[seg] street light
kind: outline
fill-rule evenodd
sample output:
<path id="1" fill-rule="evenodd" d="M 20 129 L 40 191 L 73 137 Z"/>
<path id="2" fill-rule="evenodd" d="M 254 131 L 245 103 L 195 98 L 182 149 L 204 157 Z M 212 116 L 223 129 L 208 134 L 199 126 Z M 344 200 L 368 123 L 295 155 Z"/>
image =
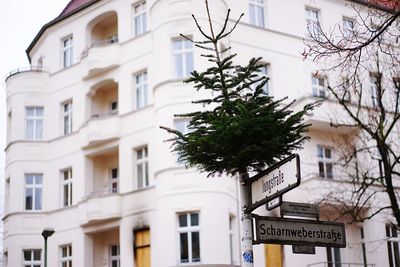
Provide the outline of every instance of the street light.
<path id="1" fill-rule="evenodd" d="M 42 232 L 42 235 L 44 239 L 44 267 L 47 267 L 47 238 L 51 236 L 56 231 L 52 228 L 44 228 Z"/>

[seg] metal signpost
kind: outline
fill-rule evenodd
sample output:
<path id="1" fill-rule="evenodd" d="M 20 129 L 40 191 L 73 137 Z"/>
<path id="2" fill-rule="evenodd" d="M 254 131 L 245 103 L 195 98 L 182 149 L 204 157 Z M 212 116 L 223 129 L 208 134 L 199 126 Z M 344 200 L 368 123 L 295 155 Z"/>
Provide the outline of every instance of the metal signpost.
<path id="1" fill-rule="evenodd" d="M 247 213 L 249 213 L 260 206 L 265 204 L 281 196 L 285 193 L 300 185 L 300 157 L 296 154 L 294 154 L 254 176 L 249 179 L 249 183 L 251 184 L 251 203 L 247 209 Z"/>
<path id="2" fill-rule="evenodd" d="M 344 223 L 334 222 L 314 221 L 310 220 L 292 219 L 269 217 L 264 217 L 256 215 L 252 215 L 255 219 L 255 225 L 256 237 L 255 244 L 264 243 L 291 245 L 307 245 L 329 247 L 346 247 L 345 227 Z"/>

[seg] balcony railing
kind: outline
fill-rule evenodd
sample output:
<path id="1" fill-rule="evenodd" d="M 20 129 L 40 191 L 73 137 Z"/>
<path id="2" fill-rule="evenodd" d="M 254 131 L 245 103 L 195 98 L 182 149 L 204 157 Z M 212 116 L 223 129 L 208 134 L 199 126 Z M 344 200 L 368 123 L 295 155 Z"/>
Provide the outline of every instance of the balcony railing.
<path id="1" fill-rule="evenodd" d="M 23 67 L 15 69 L 11 71 L 6 75 L 5 80 L 5 81 L 12 76 L 13 76 L 20 73 L 27 72 L 48 72 L 46 68 L 42 66 L 26 66 L 28 67 Z"/>
<path id="2" fill-rule="evenodd" d="M 345 267 L 375 267 L 375 264 L 356 263 L 335 262 L 334 262 L 318 262 L 316 263 L 308 264 L 307 267 L 338 267 L 336 266 Z"/>
<path id="3" fill-rule="evenodd" d="M 85 48 L 82 52 L 81 54 L 81 58 L 83 58 L 87 56 L 90 49 L 90 48 L 95 47 L 100 47 L 107 46 L 109 45 L 118 43 L 118 36 L 116 35 L 109 39 L 104 40 L 94 41 L 90 44 L 90 46 Z"/>

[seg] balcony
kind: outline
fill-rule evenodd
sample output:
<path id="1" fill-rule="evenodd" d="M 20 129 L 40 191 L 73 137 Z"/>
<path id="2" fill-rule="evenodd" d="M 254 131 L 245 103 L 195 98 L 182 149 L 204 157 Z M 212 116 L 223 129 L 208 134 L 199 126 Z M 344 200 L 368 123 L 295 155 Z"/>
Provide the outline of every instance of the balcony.
<path id="1" fill-rule="evenodd" d="M 297 111 L 303 108 L 303 106 L 319 99 L 323 100 L 320 106 L 316 108 L 313 112 L 312 116 L 308 117 L 305 122 L 311 124 L 311 130 L 327 131 L 331 131 L 342 134 L 352 135 L 356 134 L 357 128 L 344 126 L 338 127 L 332 127 L 331 123 L 351 124 L 351 119 L 349 116 L 336 100 L 330 98 L 325 96 L 324 98 L 309 95 L 304 97 L 297 100 L 294 106 L 294 110 Z"/>
<path id="2" fill-rule="evenodd" d="M 87 41 L 87 48 L 82 53 L 81 57 L 83 63 L 86 67 L 83 78 L 88 79 L 106 71 L 110 70 L 119 66 L 119 56 L 118 33 L 118 21 L 117 13 L 113 11 L 107 12 L 93 19 L 88 25 L 86 30 L 88 38 Z"/>
<path id="3" fill-rule="evenodd" d="M 12 71 L 7 74 L 5 78 L 5 81 L 7 85 L 7 93 L 8 95 L 12 93 L 21 92 L 43 91 L 45 89 L 48 77 L 49 77 L 49 72 L 42 66 L 29 66 L 27 67 L 19 68 Z"/>
<path id="4" fill-rule="evenodd" d="M 107 115 L 95 115 L 89 120 L 82 125 L 80 137 L 80 143 L 82 148 L 88 148 L 93 146 L 110 142 L 119 138 L 121 130 L 120 129 L 121 125 L 120 118 L 114 114 Z"/>
<path id="5" fill-rule="evenodd" d="M 85 200 L 79 204 L 79 221 L 81 225 L 86 225 L 99 222 L 104 221 L 121 218 L 122 214 L 122 196 L 118 194 L 109 193 L 103 194 L 100 193 L 88 196 L 86 200 Z"/>

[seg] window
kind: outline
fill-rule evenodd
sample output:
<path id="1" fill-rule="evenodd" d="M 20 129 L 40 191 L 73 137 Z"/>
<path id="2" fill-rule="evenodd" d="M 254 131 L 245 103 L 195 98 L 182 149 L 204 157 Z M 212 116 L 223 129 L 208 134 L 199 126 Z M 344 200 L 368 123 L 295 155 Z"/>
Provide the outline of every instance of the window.
<path id="1" fill-rule="evenodd" d="M 110 248 L 110 267 L 120 267 L 120 246 L 118 245 L 111 245 Z"/>
<path id="2" fill-rule="evenodd" d="M 62 197 L 63 207 L 67 207 L 72 205 L 72 169 L 68 169 L 63 171 L 62 172 L 62 185 L 63 195 Z"/>
<path id="3" fill-rule="evenodd" d="M 379 78 L 377 75 L 371 74 L 370 75 L 370 81 L 371 99 L 371 103 L 373 107 L 377 107 L 379 98 L 378 100 L 379 95 L 378 90 Z"/>
<path id="4" fill-rule="evenodd" d="M 193 56 L 193 43 L 188 40 L 181 38 L 177 39 L 173 39 L 172 44 L 172 49 L 174 61 L 175 78 L 181 78 L 188 77 L 193 70 L 194 69 Z"/>
<path id="5" fill-rule="evenodd" d="M 322 146 L 318 145 L 317 147 L 318 151 L 318 157 L 319 175 L 320 177 L 329 178 L 333 178 L 333 167 L 332 150 L 329 148 Z"/>
<path id="6" fill-rule="evenodd" d="M 134 6 L 134 35 L 137 36 L 138 36 L 146 32 L 147 31 L 147 27 L 146 8 L 146 2 L 142 2 Z"/>
<path id="7" fill-rule="evenodd" d="M 25 132 L 27 141 L 28 140 L 41 140 L 42 138 L 43 126 L 43 107 L 26 107 L 26 132 Z"/>
<path id="8" fill-rule="evenodd" d="M 147 98 L 148 94 L 147 87 L 147 72 L 143 72 L 135 76 L 136 97 L 136 105 L 137 109 L 144 107 L 147 105 Z"/>
<path id="9" fill-rule="evenodd" d="M 178 235 L 180 256 L 179 257 L 180 263 L 185 263 L 200 262 L 200 246 L 199 217 L 199 213 L 185 213 L 183 214 L 178 214 Z"/>
<path id="10" fill-rule="evenodd" d="M 233 215 L 229 215 L 229 236 L 230 254 L 230 262 L 233 266 L 234 262 L 234 230 L 235 216 Z"/>
<path id="11" fill-rule="evenodd" d="M 136 166 L 137 186 L 139 188 L 143 188 L 149 186 L 149 182 L 148 163 L 148 151 L 147 147 L 144 147 L 137 150 L 136 151 Z"/>
<path id="12" fill-rule="evenodd" d="M 146 229 L 135 230 L 134 233 L 134 245 L 135 265 L 137 267 L 150 267 L 151 265 L 150 252 L 150 229 L 146 228 Z"/>
<path id="13" fill-rule="evenodd" d="M 112 168 L 110 174 L 110 187 L 111 193 L 118 193 L 119 191 L 118 171 L 118 168 Z"/>
<path id="14" fill-rule="evenodd" d="M 400 255 L 398 239 L 398 232 L 395 225 L 390 224 L 386 225 L 386 236 L 388 240 L 387 243 L 388 254 L 389 260 L 389 266 L 391 267 L 395 267 L 400 266 Z M 390 239 L 393 238 L 393 240 Z"/>
<path id="15" fill-rule="evenodd" d="M 266 65 L 262 67 L 258 70 L 260 71 L 257 76 L 259 76 L 256 78 L 260 78 L 264 76 L 268 76 L 268 69 L 269 65 Z M 264 84 L 263 88 L 263 92 L 267 95 L 269 95 L 269 81 L 268 81 Z M 256 82 L 258 83 L 254 83 L 251 87 L 254 89 L 256 89 L 256 87 L 262 82 Z"/>
<path id="16" fill-rule="evenodd" d="M 30 249 L 28 250 L 23 250 L 23 266 L 26 267 L 40 267 L 41 265 L 41 249 Z"/>
<path id="17" fill-rule="evenodd" d="M 72 267 L 72 246 L 70 243 L 69 245 L 65 245 L 60 247 L 60 263 L 61 267 Z"/>
<path id="18" fill-rule="evenodd" d="M 43 175 L 41 174 L 26 174 L 25 177 L 25 210 L 41 210 L 42 208 L 42 181 Z"/>
<path id="19" fill-rule="evenodd" d="M 367 260 L 366 245 L 365 238 L 364 229 L 362 226 L 360 229 L 361 240 L 362 256 L 364 265 L 367 266 Z"/>
<path id="20" fill-rule="evenodd" d="M 319 27 L 319 10 L 307 7 L 305 9 L 306 29 L 306 34 L 309 35 L 310 35 L 316 39 L 320 39 L 320 33 L 318 29 Z"/>
<path id="21" fill-rule="evenodd" d="M 174 129 L 178 130 L 180 132 L 185 135 L 191 131 L 188 127 L 190 123 L 190 119 L 178 119 L 174 120 Z M 179 159 L 179 153 L 176 153 L 176 162 L 179 164 L 181 164 L 185 163 L 183 161 Z"/>
<path id="22" fill-rule="evenodd" d="M 68 37 L 62 40 L 62 48 L 63 64 L 63 68 L 66 68 L 72 65 L 73 63 L 73 37 L 71 36 Z"/>
<path id="23" fill-rule="evenodd" d="M 317 77 L 313 75 L 312 78 L 312 92 L 313 96 L 318 97 L 325 98 L 326 96 L 326 79 L 323 77 Z"/>
<path id="24" fill-rule="evenodd" d="M 265 22 L 264 15 L 264 5 L 263 0 L 249 0 L 249 9 L 250 23 L 253 25 L 260 27 L 265 27 L 265 25 L 264 20 Z"/>
<path id="25" fill-rule="evenodd" d="M 354 20 L 347 18 L 344 17 L 343 20 L 343 36 L 347 38 L 349 38 L 353 36 L 354 34 Z"/>
<path id="26" fill-rule="evenodd" d="M 63 134 L 66 135 L 71 133 L 72 131 L 72 101 L 66 102 L 68 103 L 63 104 Z"/>
<path id="27" fill-rule="evenodd" d="M 110 110 L 110 114 L 117 114 L 118 112 L 118 101 L 113 101 L 109 104 Z"/>
<path id="28" fill-rule="evenodd" d="M 334 247 L 328 247 L 326 248 L 327 254 L 327 260 L 328 264 L 327 267 L 342 267 L 341 258 L 341 252 L 340 248 Z"/>

